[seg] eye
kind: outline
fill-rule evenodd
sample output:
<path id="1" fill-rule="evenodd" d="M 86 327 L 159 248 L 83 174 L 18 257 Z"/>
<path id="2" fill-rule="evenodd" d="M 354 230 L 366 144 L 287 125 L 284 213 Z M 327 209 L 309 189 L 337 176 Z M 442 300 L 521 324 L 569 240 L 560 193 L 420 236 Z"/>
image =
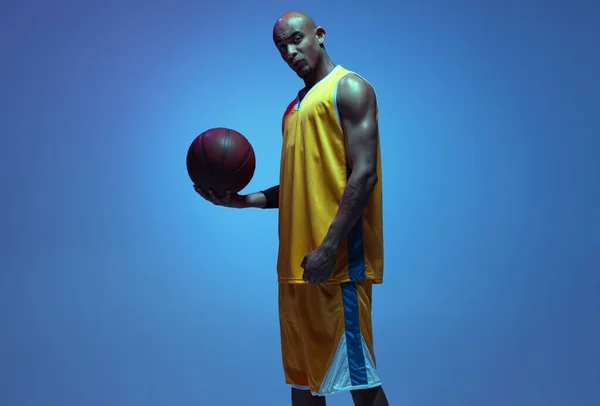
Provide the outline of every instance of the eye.
<path id="1" fill-rule="evenodd" d="M 301 42 L 302 38 L 300 35 L 298 35 L 294 38 L 294 42 L 297 44 Z"/>

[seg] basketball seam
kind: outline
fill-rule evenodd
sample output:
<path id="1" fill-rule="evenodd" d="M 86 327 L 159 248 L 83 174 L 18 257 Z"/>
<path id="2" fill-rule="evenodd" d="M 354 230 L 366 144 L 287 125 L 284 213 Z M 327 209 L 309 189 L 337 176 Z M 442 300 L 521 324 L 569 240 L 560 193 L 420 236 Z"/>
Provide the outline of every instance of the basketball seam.
<path id="1" fill-rule="evenodd" d="M 250 156 L 252 151 L 252 147 L 250 145 L 249 147 L 246 154 L 246 155 L 244 159 L 238 166 L 228 173 L 227 174 L 227 175 L 232 174 L 238 171 L 242 168 L 244 167 Z"/>
<path id="2" fill-rule="evenodd" d="M 224 166 L 228 148 L 229 147 L 230 137 L 230 131 L 231 130 L 227 129 L 225 138 L 224 143 L 224 145 L 222 153 L 221 170 L 222 170 Z"/>
<path id="3" fill-rule="evenodd" d="M 211 171 L 212 169 L 212 165 L 205 150 L 205 146 L 204 141 L 205 133 L 203 133 L 200 140 L 201 146 L 201 150 L 203 158 L 206 164 Z"/>

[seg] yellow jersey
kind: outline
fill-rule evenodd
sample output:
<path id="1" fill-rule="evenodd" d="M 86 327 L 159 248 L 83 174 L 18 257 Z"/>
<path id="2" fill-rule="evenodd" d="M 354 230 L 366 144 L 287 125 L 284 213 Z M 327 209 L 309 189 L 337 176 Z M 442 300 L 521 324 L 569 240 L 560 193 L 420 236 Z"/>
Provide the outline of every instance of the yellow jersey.
<path id="1" fill-rule="evenodd" d="M 279 201 L 279 246 L 277 266 L 279 283 L 307 283 L 302 280 L 303 270 L 301 263 L 305 255 L 319 247 L 337 213 L 350 172 L 346 156 L 344 136 L 336 101 L 337 86 L 340 79 L 351 72 L 338 65 L 324 78 L 313 86 L 301 99 L 300 94 L 287 108 L 282 121 L 283 142 L 280 166 Z M 374 283 L 383 283 L 383 233 L 381 151 L 378 144 L 377 172 L 379 180 L 362 215 L 339 249 L 335 268 L 327 283 L 332 284 L 369 279 Z"/>

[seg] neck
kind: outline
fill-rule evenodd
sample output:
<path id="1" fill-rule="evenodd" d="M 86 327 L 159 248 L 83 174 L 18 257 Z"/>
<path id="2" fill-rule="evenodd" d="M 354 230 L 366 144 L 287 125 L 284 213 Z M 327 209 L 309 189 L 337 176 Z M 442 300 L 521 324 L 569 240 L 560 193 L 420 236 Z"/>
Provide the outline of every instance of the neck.
<path id="1" fill-rule="evenodd" d="M 329 57 L 326 54 L 312 72 L 303 78 L 306 88 L 309 89 L 326 76 L 335 68 L 335 66 Z"/>

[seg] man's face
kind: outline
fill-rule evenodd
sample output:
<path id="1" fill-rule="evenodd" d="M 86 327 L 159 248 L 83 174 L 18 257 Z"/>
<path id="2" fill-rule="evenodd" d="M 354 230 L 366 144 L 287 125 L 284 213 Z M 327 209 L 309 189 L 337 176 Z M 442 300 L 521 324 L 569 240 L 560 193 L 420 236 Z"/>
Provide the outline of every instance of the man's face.
<path id="1" fill-rule="evenodd" d="M 317 34 L 318 30 L 309 28 L 304 22 L 301 17 L 293 17 L 286 21 L 278 21 L 273 33 L 274 41 L 282 57 L 286 62 L 301 78 L 312 72 L 319 60 L 321 49 Z"/>

